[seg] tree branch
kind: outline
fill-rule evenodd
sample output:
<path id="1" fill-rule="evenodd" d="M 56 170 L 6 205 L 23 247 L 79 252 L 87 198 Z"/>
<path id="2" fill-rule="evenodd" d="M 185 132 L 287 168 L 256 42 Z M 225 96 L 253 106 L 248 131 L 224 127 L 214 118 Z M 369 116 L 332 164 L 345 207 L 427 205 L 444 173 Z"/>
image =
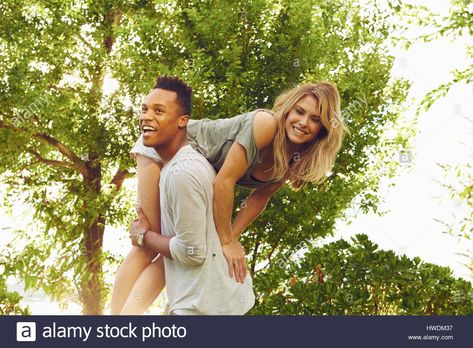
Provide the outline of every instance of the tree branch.
<path id="1" fill-rule="evenodd" d="M 36 162 L 29 163 L 22 167 L 17 171 L 16 170 L 15 174 L 12 176 L 15 177 L 25 170 L 38 164 L 42 162 L 38 161 Z"/>
<path id="2" fill-rule="evenodd" d="M 54 84 L 48 84 L 48 88 L 58 91 L 65 92 L 63 91 L 72 92 L 78 92 L 78 90 L 72 87 L 61 87 Z"/>
<path id="3" fill-rule="evenodd" d="M 27 148 L 26 151 L 31 154 L 42 163 L 58 167 L 67 168 L 75 170 L 77 169 L 73 163 L 48 159 L 47 159 L 43 157 L 37 152 L 31 149 Z"/>
<path id="4" fill-rule="evenodd" d="M 94 49 L 94 48 L 86 39 L 81 36 L 83 35 L 78 35 L 78 37 L 92 52 Z"/>
<path id="5" fill-rule="evenodd" d="M 69 159 L 73 163 L 59 161 L 49 160 L 43 158 L 43 160 L 49 161 L 50 164 L 54 163 L 59 162 L 57 163 L 67 164 L 67 167 L 75 170 L 81 173 L 84 177 L 88 177 L 88 171 L 83 161 L 72 151 L 68 147 L 58 140 L 51 136 L 47 134 L 43 133 L 32 133 L 33 138 L 46 143 L 54 147 L 62 154 Z M 4 121 L 0 120 L 0 128 L 11 129 L 11 130 L 23 133 L 29 133 L 27 130 L 22 128 L 13 126 L 5 123 Z M 43 161 L 42 161 L 44 163 L 48 163 Z M 61 166 L 64 167 L 64 165 Z"/>
<path id="6" fill-rule="evenodd" d="M 270 264 L 273 254 L 277 249 L 279 247 L 279 243 L 282 237 L 282 235 L 280 235 L 277 240 L 276 242 L 271 245 L 272 248 L 267 258 L 269 262 Z M 284 232 L 283 233 L 284 235 Z"/>
<path id="7" fill-rule="evenodd" d="M 252 277 L 254 277 L 256 262 L 257 258 L 257 254 L 260 243 L 260 239 L 259 236 L 261 235 L 258 235 L 253 251 L 253 255 L 250 268 L 250 273 Z"/>
<path id="8" fill-rule="evenodd" d="M 107 14 L 106 18 L 106 22 L 110 28 L 112 30 L 111 31 L 108 36 L 106 36 L 103 42 L 108 54 L 110 54 L 112 50 L 113 45 L 115 41 L 115 38 L 113 34 L 113 27 L 117 27 L 120 23 L 121 17 L 122 16 L 120 12 L 116 11 L 112 11 Z"/>
<path id="9" fill-rule="evenodd" d="M 124 181 L 127 177 L 131 176 L 131 172 L 130 174 L 127 170 L 120 168 L 119 168 L 115 174 L 112 180 L 111 179 L 111 184 L 115 185 L 117 191 L 119 191 Z"/>
<path id="10" fill-rule="evenodd" d="M 65 145 L 58 140 L 51 136 L 44 133 L 35 133 L 37 134 L 33 134 L 33 135 L 36 139 L 44 141 L 56 148 L 57 148 L 59 152 L 72 161 L 75 165 L 81 164 L 82 166 L 82 160 L 76 155 Z M 85 170 L 85 165 L 84 168 Z"/>

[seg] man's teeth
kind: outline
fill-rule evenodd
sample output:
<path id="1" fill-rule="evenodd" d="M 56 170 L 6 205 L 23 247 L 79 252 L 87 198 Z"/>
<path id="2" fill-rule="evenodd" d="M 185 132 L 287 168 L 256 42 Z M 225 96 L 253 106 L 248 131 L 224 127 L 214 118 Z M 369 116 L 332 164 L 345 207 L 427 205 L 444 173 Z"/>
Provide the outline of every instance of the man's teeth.
<path id="1" fill-rule="evenodd" d="M 297 128 L 293 126 L 293 130 L 296 135 L 301 135 L 299 136 L 307 135 L 307 132 L 304 132 Z"/>
<path id="2" fill-rule="evenodd" d="M 156 131 L 156 129 L 152 127 L 148 126 L 143 126 L 142 129 L 144 131 Z"/>

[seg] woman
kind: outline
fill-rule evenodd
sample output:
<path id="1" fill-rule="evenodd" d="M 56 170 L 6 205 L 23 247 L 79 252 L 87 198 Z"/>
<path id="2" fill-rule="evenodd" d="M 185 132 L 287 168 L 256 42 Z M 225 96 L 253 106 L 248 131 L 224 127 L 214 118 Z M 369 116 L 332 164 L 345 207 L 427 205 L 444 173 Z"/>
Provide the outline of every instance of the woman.
<path id="1" fill-rule="evenodd" d="M 332 167 L 341 145 L 346 128 L 340 112 L 340 98 L 336 87 L 328 82 L 305 84 L 287 91 L 278 97 L 274 105 L 274 113 L 260 109 L 228 119 L 212 120 L 191 120 L 187 127 L 187 137 L 192 146 L 206 157 L 218 172 L 214 184 L 214 219 L 224 253 L 229 265 L 229 275 L 242 283 L 246 273 L 245 253 L 237 238 L 265 208 L 270 197 L 285 183 L 298 190 L 305 182 L 321 183 L 326 178 L 326 174 Z M 145 248 L 133 247 L 119 269 L 112 299 L 112 314 L 138 314 L 144 312 L 162 290 L 165 284 L 162 258 Z M 141 137 L 131 152 L 136 156 L 138 168 L 138 193 L 142 208 L 150 223 L 152 231 L 160 231 L 159 220 L 159 187 L 160 157 L 153 148 L 143 146 Z M 234 196 L 234 188 L 236 184 L 254 189 L 232 223 L 231 219 Z"/>

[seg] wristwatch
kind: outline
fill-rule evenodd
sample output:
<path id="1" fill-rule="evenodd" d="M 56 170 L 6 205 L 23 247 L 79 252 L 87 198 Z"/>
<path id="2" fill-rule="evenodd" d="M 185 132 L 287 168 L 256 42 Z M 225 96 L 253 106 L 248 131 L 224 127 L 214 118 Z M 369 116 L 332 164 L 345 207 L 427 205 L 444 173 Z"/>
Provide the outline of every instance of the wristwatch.
<path id="1" fill-rule="evenodd" d="M 136 240 L 137 244 L 141 247 L 144 247 L 144 238 L 145 234 L 149 231 L 147 230 L 143 232 L 139 232 L 137 235 Z"/>

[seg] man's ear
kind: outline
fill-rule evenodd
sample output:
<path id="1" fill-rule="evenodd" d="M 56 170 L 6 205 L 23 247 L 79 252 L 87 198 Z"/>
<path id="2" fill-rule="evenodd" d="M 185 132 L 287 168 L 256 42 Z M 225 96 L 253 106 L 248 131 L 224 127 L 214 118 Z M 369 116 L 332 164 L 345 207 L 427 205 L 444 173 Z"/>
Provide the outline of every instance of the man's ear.
<path id="1" fill-rule="evenodd" d="M 179 115 L 178 126 L 180 128 L 185 128 L 187 126 L 189 119 L 189 115 L 181 115 L 180 117 Z"/>

